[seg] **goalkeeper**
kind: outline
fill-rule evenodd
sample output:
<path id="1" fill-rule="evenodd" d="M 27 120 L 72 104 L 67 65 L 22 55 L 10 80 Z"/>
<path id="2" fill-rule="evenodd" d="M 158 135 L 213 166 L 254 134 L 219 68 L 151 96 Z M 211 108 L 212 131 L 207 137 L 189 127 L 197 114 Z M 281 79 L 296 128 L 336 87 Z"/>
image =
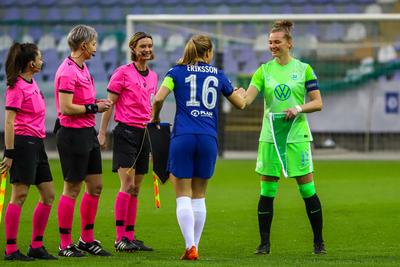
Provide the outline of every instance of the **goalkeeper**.
<path id="1" fill-rule="evenodd" d="M 270 254 L 270 232 L 273 215 L 273 202 L 278 190 L 278 181 L 282 170 L 283 174 L 296 179 L 300 193 L 305 203 L 307 213 L 314 236 L 314 254 L 322 254 L 326 253 L 322 236 L 322 229 L 323 221 L 320 200 L 316 193 L 313 178 L 313 165 L 311 153 L 311 145 L 312 137 L 305 114 L 321 110 L 323 106 L 316 76 L 310 66 L 292 57 L 290 52 L 293 47 L 291 32 L 294 24 L 290 20 L 276 21 L 269 34 L 269 48 L 274 59 L 262 64 L 253 75 L 250 85 L 246 93 L 246 103 L 250 105 L 259 93 L 263 94 L 265 108 L 262 129 L 260 134 L 256 172 L 261 175 L 261 192 L 258 207 L 258 218 L 261 241 L 255 252 L 257 254 Z M 305 103 L 306 94 L 311 101 Z"/>

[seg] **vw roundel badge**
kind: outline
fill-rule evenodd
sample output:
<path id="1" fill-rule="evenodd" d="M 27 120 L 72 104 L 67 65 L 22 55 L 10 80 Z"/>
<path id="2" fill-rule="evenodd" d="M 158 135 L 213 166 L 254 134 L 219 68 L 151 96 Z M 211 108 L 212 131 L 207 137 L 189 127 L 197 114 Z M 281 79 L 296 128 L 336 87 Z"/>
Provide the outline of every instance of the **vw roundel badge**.
<path id="1" fill-rule="evenodd" d="M 281 101 L 284 101 L 288 99 L 289 98 L 291 94 L 291 90 L 289 86 L 285 84 L 280 84 L 276 86 L 274 90 L 274 94 L 277 99 Z"/>

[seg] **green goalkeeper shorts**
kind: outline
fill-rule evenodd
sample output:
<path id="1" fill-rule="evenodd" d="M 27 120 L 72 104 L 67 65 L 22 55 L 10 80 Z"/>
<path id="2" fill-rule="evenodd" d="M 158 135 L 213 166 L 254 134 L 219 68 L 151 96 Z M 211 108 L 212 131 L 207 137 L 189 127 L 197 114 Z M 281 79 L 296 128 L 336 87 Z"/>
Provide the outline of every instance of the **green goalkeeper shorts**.
<path id="1" fill-rule="evenodd" d="M 311 151 L 311 142 L 302 142 L 298 143 L 288 143 L 286 156 L 287 164 L 288 177 L 293 177 L 302 176 L 307 174 L 313 172 L 313 165 Z M 261 175 L 279 177 L 283 168 L 279 159 L 273 143 L 269 143 L 260 141 L 259 144 L 257 162 L 255 171 Z"/>

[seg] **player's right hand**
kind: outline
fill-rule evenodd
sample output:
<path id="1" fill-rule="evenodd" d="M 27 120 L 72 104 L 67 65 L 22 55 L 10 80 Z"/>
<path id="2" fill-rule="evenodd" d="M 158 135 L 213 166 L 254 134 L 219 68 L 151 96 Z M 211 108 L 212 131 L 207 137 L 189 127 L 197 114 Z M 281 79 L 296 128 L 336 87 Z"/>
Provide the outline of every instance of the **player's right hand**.
<path id="1" fill-rule="evenodd" d="M 100 133 L 100 131 L 97 137 L 101 148 L 103 150 L 107 148 L 106 138 L 106 134 L 104 133 Z"/>
<path id="2" fill-rule="evenodd" d="M 158 129 L 162 128 L 160 126 L 160 119 L 158 119 L 152 118 L 151 123 L 154 123 L 157 129 Z"/>
<path id="3" fill-rule="evenodd" d="M 10 169 L 12 165 L 13 159 L 5 157 L 1 162 L 0 165 L 0 173 L 6 172 Z"/>

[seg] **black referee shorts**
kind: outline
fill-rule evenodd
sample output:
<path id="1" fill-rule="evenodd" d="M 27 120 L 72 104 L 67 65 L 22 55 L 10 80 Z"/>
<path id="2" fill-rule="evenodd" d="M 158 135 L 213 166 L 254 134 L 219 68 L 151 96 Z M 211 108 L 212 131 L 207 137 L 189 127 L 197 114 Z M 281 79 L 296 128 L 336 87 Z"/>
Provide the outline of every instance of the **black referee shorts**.
<path id="1" fill-rule="evenodd" d="M 15 135 L 14 141 L 15 155 L 10 171 L 10 183 L 20 183 L 28 185 L 38 185 L 44 182 L 49 182 L 53 180 L 48 161 L 48 157 L 45 151 L 44 143 L 42 138 L 35 137 L 29 136 Z"/>
<path id="2" fill-rule="evenodd" d="M 71 128 L 61 127 L 57 132 L 56 138 L 57 142 L 57 146 L 64 178 L 65 181 L 71 181 L 76 182 L 83 181 L 87 175 L 96 174 L 102 174 L 102 163 L 100 147 L 94 127 L 86 128 Z"/>
<path id="3" fill-rule="evenodd" d="M 113 162 L 112 171 L 117 172 L 119 168 L 130 168 L 134 164 L 136 157 L 137 159 L 134 167 L 135 171 L 135 174 L 145 174 L 148 172 L 149 164 L 149 157 L 150 147 L 148 137 L 145 133 L 145 129 L 126 125 L 127 124 L 120 123 L 114 128 L 113 133 Z"/>

